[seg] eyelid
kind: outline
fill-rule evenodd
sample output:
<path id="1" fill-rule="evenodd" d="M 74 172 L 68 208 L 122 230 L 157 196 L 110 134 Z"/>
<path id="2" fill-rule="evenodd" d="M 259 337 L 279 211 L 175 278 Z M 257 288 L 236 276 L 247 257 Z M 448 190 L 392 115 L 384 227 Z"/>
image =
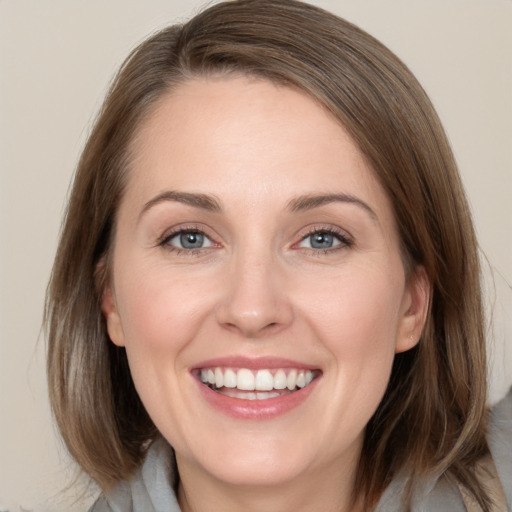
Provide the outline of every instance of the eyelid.
<path id="1" fill-rule="evenodd" d="M 214 236 L 209 233 L 211 230 L 202 225 L 196 224 L 183 224 L 171 227 L 164 231 L 162 235 L 158 238 L 155 245 L 174 252 L 184 252 L 189 254 L 196 253 L 213 248 L 217 248 L 222 247 L 220 243 L 216 241 Z M 339 227 L 331 225 L 316 225 L 304 228 L 298 235 L 299 239 L 297 242 L 293 243 L 291 247 L 295 249 L 299 249 L 308 250 L 315 253 L 324 252 L 332 252 L 344 248 L 351 247 L 354 243 L 353 237 L 346 231 Z M 193 249 L 182 248 L 169 244 L 170 240 L 182 233 L 188 233 L 186 232 L 198 233 L 206 237 L 212 243 L 206 247 L 192 248 Z M 300 247 L 301 243 L 310 236 L 318 233 L 326 233 L 335 237 L 340 242 L 333 247 L 325 249 L 317 248 Z"/>
<path id="2" fill-rule="evenodd" d="M 203 226 L 195 224 L 187 224 L 183 225 L 178 225 L 168 229 L 157 239 L 156 246 L 160 246 L 167 250 L 177 252 L 195 253 L 212 248 L 220 247 L 220 245 L 209 232 L 210 231 Z M 169 244 L 169 241 L 182 233 L 198 233 L 202 235 L 211 242 L 210 246 L 191 249 L 182 248 Z"/>
<path id="3" fill-rule="evenodd" d="M 294 248 L 309 250 L 317 253 L 320 252 L 331 252 L 340 249 L 350 247 L 355 243 L 352 236 L 344 230 L 338 227 L 330 225 L 318 225 L 307 228 L 305 232 L 300 233 L 299 237 L 300 237 L 299 241 L 293 244 Z M 325 249 L 302 247 L 298 245 L 310 236 L 318 233 L 326 233 L 335 237 L 340 243 L 333 247 Z"/>
<path id="4" fill-rule="evenodd" d="M 200 232 L 196 230 L 193 231 L 189 230 L 181 230 L 167 237 L 166 242 L 171 246 L 181 250 L 189 250 L 187 251 L 198 249 L 203 249 L 214 246 L 214 242 L 210 238 L 209 236 L 204 233 Z M 198 235 L 201 237 L 201 241 L 207 244 L 200 247 L 191 247 L 193 248 L 185 247 L 180 247 L 171 243 L 174 239 L 180 239 L 184 235 L 188 235 L 191 234 Z"/>

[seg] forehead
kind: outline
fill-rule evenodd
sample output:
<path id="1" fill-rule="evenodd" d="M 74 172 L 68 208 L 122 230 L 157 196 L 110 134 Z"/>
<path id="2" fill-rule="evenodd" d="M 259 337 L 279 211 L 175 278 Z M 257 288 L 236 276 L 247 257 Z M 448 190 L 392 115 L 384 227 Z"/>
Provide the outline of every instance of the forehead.
<path id="1" fill-rule="evenodd" d="M 260 79 L 244 77 L 220 77 L 208 79 L 194 79 L 181 84 L 158 101 L 149 117 L 142 123 L 132 146 L 132 162 L 127 194 L 136 192 L 141 201 L 168 188 L 213 194 L 237 196 L 240 201 L 261 201 L 271 195 L 277 200 L 288 201 L 290 196 L 315 192 L 323 193 L 342 192 L 358 194 L 378 203 L 386 203 L 387 199 L 360 150 L 342 125 L 316 101 L 301 91 Z"/>

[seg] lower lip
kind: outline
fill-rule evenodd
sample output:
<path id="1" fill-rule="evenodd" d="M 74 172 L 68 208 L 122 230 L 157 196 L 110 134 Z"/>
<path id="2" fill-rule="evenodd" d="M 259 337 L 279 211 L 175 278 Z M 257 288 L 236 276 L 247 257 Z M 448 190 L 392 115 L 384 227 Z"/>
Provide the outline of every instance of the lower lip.
<path id="1" fill-rule="evenodd" d="M 224 414 L 237 419 L 252 420 L 268 420 L 285 414 L 303 404 L 310 395 L 318 383 L 320 376 L 312 381 L 308 386 L 296 391 L 282 396 L 260 400 L 252 400 L 229 397 L 213 390 L 199 381 L 196 380 L 203 396 L 210 405 Z"/>

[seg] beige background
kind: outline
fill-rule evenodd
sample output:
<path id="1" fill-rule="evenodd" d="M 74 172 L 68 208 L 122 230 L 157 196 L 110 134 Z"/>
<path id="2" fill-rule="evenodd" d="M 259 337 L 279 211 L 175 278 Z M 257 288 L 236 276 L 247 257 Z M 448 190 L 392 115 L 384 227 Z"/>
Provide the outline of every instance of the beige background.
<path id="1" fill-rule="evenodd" d="M 52 425 L 47 404 L 44 371 L 44 342 L 39 336 L 44 291 L 49 274 L 69 181 L 92 119 L 112 75 L 130 49 L 148 33 L 174 20 L 183 19 L 197 10 L 202 3 L 179 0 L 129 1 L 125 0 L 47 1 L 0 0 L 0 510 L 68 511 L 85 509 L 87 505 L 67 502 L 76 491 L 60 492 L 73 474 L 73 465 L 67 460 Z M 512 369 L 511 334 L 512 293 L 505 281 L 512 282 L 512 168 L 512 0 L 325 0 L 315 2 L 360 25 L 386 43 L 412 68 L 431 96 L 449 133 L 470 198 L 481 243 L 492 265 L 498 269 L 493 354 L 491 401 L 498 399 L 512 381 L 505 369 Z"/>

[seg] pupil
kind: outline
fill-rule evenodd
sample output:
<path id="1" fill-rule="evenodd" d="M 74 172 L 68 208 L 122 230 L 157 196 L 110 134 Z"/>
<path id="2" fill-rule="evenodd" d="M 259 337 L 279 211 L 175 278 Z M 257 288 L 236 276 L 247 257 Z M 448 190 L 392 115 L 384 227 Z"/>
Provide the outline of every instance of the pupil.
<path id="1" fill-rule="evenodd" d="M 199 233 L 182 233 L 180 237 L 180 242 L 183 248 L 192 249 L 197 248 L 201 248 L 203 244 L 203 235 Z"/>
<path id="2" fill-rule="evenodd" d="M 328 248 L 332 247 L 333 243 L 333 235 L 326 233 L 314 233 L 311 238 L 311 246 L 314 248 Z"/>

